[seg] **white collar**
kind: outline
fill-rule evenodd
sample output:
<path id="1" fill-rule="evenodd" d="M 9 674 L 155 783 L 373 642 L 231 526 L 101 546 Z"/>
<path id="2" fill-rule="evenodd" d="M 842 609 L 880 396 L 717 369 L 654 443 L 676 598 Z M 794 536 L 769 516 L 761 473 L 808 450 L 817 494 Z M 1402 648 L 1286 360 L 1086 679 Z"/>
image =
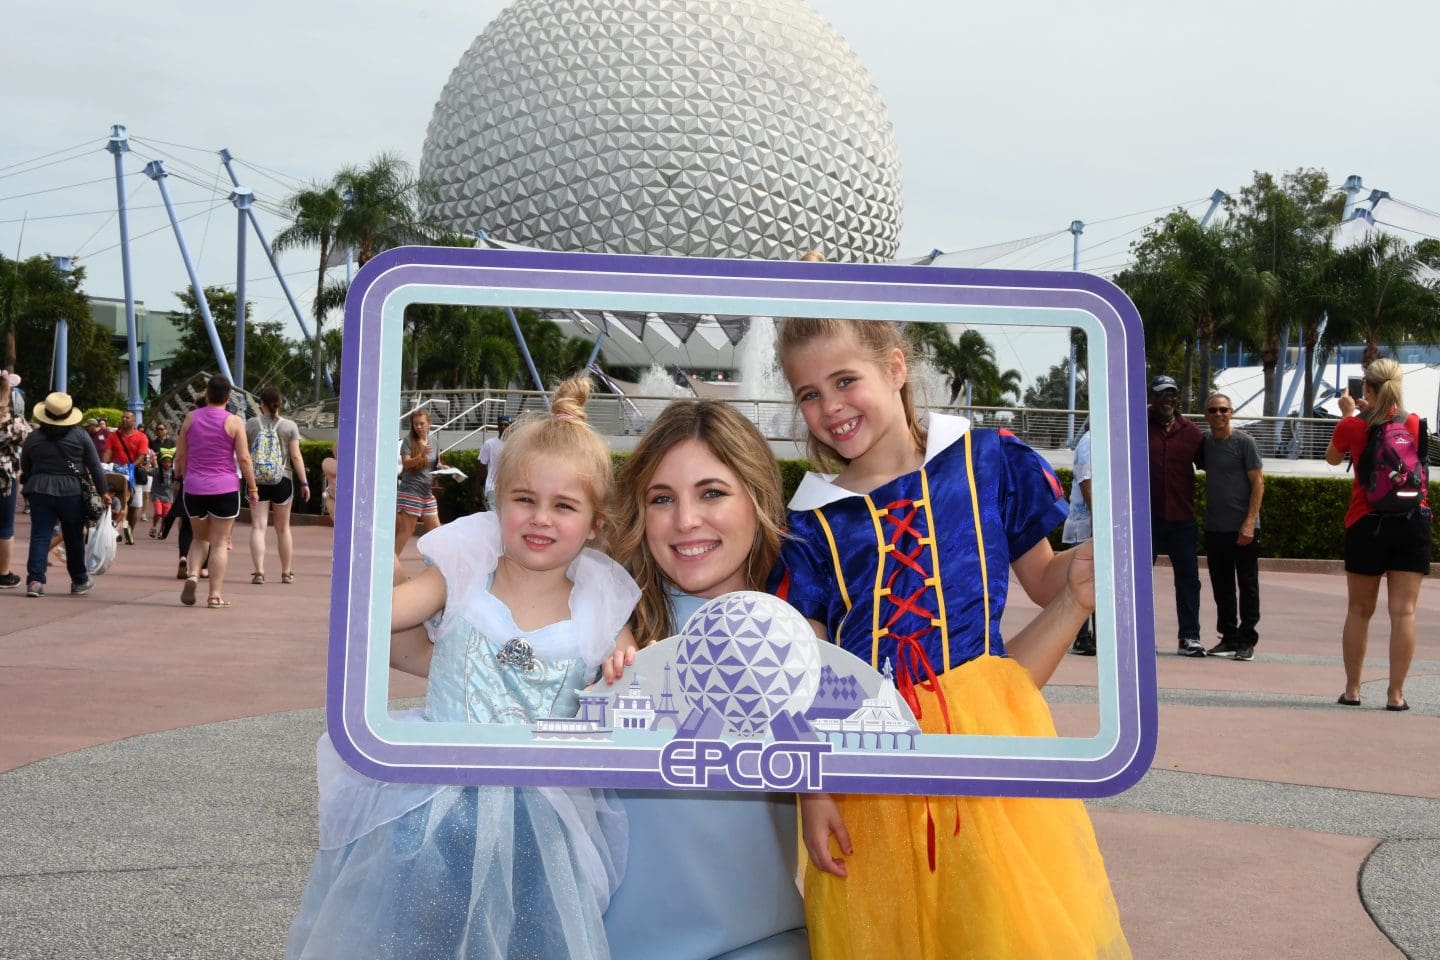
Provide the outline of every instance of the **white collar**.
<path id="1" fill-rule="evenodd" d="M 816 509 L 840 500 L 862 495 L 837 485 L 833 481 L 837 475 L 807 472 L 788 505 L 789 509 L 799 511 Z M 971 429 L 968 418 L 931 412 L 922 419 L 928 432 L 924 462 L 928 464 L 931 460 L 963 437 Z"/>

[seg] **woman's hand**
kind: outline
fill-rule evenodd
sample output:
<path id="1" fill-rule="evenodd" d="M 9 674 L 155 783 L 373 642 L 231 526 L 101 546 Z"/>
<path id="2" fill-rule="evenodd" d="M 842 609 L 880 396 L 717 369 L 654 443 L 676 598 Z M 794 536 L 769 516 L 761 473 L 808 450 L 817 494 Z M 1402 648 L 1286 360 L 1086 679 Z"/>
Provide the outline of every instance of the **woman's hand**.
<path id="1" fill-rule="evenodd" d="M 1349 417 L 1356 411 L 1356 400 L 1350 396 L 1347 390 L 1340 393 L 1337 399 L 1337 404 L 1342 417 Z"/>
<path id="2" fill-rule="evenodd" d="M 851 856 L 853 852 L 849 836 L 837 804 L 829 794 L 799 794 L 803 838 L 813 865 L 820 870 L 843 878 L 848 876 L 844 858 L 833 856 L 831 840 L 832 835 L 844 856 Z"/>

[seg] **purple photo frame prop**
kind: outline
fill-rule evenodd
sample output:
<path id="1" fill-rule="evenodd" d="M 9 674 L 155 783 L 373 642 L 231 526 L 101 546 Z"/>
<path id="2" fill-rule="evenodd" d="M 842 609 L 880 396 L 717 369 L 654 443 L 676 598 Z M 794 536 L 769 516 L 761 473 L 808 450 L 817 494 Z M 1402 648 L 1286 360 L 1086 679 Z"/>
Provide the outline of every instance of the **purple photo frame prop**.
<path id="1" fill-rule="evenodd" d="M 834 316 L 919 322 L 1014 323 L 1082 328 L 1089 338 L 1095 474 L 1095 520 L 1101 637 L 1099 665 L 1100 729 L 1091 739 L 954 737 L 942 752 L 828 753 L 816 777 L 796 788 L 845 792 L 1092 797 L 1119 793 L 1142 777 L 1154 755 L 1157 725 L 1142 326 L 1134 307 L 1119 289 L 1103 279 L 1078 273 L 703 259 L 411 247 L 382 252 L 359 271 L 347 297 L 340 425 L 340 482 L 335 537 L 327 691 L 328 730 L 337 750 L 355 769 L 375 779 L 427 783 L 600 786 L 638 788 L 675 786 L 661 772 L 660 747 L 527 741 L 493 737 L 485 724 L 458 733 L 442 724 L 398 723 L 387 714 L 389 593 L 394 505 L 394 430 L 399 411 L 400 318 L 410 302 L 763 316 Z M 756 788 L 753 779 L 719 776 L 707 785 L 717 789 Z"/>

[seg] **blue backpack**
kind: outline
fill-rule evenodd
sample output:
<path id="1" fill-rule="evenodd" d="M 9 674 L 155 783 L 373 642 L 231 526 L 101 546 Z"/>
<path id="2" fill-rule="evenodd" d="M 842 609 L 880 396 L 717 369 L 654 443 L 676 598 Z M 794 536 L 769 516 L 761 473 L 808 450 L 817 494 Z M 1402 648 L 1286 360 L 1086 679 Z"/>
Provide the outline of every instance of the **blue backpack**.
<path id="1" fill-rule="evenodd" d="M 1405 427 L 1406 416 L 1402 414 L 1392 420 L 1371 426 L 1368 441 L 1359 463 L 1359 475 L 1371 513 L 1383 515 L 1405 515 L 1416 509 L 1424 502 L 1428 484 L 1424 439 L 1428 432 L 1426 424 L 1421 420 L 1421 441 L 1417 442 Z"/>

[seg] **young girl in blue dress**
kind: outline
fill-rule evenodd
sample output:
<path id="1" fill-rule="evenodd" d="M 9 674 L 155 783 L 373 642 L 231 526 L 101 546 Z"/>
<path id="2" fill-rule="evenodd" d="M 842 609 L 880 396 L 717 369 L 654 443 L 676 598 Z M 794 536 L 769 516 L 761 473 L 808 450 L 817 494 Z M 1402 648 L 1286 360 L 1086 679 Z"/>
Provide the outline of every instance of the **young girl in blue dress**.
<path id="1" fill-rule="evenodd" d="M 623 872 L 627 845 L 625 815 L 608 791 L 583 789 L 431 786 L 374 782 L 351 771 L 322 737 L 319 752 L 320 848 L 287 948 L 290 958 L 608 958 L 601 917 Z M 635 648 L 626 624 L 639 594 L 633 581 L 618 564 L 587 546 L 600 538 L 614 489 L 607 446 L 584 422 L 588 383 L 573 380 L 557 389 L 551 415 L 512 429 L 498 464 L 499 509 L 463 518 L 423 536 L 417 545 L 430 565 L 423 574 L 394 588 L 392 661 L 429 676 L 424 721 L 527 724 L 541 716 L 574 716 L 577 692 L 601 676 L 614 680 Z M 413 628 L 425 622 L 435 641 Z"/>
<path id="2" fill-rule="evenodd" d="M 781 324 L 780 361 L 808 430 L 810 458 L 836 475 L 807 474 L 792 500 L 775 590 L 811 620 L 818 633 L 879 669 L 887 659 L 895 664 L 897 686 L 926 732 L 1012 736 L 1056 736 L 1053 721 L 1040 692 L 1094 603 L 1088 548 L 1055 555 L 1045 537 L 1066 515 L 1062 488 L 1043 460 L 1005 430 L 973 430 L 964 418 L 932 415 L 924 426 L 915 415 L 903 342 L 895 324 L 797 318 Z M 805 871 L 805 903 L 811 948 L 816 958 L 1130 957 L 1088 814 L 1078 800 L 807 795 L 801 796 L 802 834 L 811 859 Z M 1031 598 L 1043 606 L 1048 629 L 1027 629 L 1006 648 L 999 625 L 1012 569 Z"/>

